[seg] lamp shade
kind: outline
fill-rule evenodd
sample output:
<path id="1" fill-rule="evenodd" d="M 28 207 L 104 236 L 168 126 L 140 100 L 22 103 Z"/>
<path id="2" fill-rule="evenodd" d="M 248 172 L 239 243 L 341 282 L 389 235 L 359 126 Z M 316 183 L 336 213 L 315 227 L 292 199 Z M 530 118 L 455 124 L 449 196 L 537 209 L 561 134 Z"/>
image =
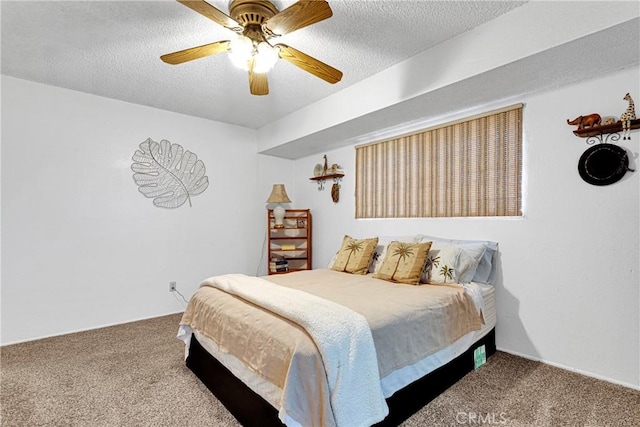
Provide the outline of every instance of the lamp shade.
<path id="1" fill-rule="evenodd" d="M 270 195 L 266 202 L 267 203 L 291 203 L 291 201 L 288 197 L 285 188 L 284 184 L 274 184 Z"/>

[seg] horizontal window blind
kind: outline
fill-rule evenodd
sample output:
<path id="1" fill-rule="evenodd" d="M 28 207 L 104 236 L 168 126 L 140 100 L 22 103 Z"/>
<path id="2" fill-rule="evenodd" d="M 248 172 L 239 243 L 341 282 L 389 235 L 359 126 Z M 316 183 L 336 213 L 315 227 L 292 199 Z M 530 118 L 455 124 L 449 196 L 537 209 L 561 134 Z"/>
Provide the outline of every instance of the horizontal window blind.
<path id="1" fill-rule="evenodd" d="M 454 217 L 495 216 L 521 216 L 522 152 L 522 104 L 508 109 L 381 142 L 356 147 L 356 218 Z"/>

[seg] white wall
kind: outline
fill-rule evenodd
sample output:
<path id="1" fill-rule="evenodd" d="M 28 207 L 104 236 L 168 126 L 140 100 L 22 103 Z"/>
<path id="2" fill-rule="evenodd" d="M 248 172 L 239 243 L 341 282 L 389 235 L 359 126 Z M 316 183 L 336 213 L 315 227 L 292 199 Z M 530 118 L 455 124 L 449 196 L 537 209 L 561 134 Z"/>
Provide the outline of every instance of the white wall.
<path id="1" fill-rule="evenodd" d="M 577 159 L 587 147 L 585 140 L 574 137 L 564 120 L 589 112 L 618 116 L 627 105 L 621 98 L 628 91 L 640 98 L 639 67 L 538 95 L 515 100 L 524 102 L 525 154 L 525 218 L 515 219 L 456 219 L 354 220 L 354 148 L 348 147 L 328 152 L 329 163 L 339 163 L 346 169 L 339 204 L 332 204 L 329 191 L 318 192 L 310 177 L 322 154 L 293 161 L 257 155 L 254 131 L 2 76 L 2 344 L 181 311 L 182 307 L 168 291 L 168 280 L 178 280 L 178 287 L 188 299 L 203 277 L 229 272 L 264 273 L 264 260 L 260 262 L 265 230 L 265 203 L 273 183 L 284 183 L 295 208 L 312 208 L 314 227 L 314 267 L 326 265 L 346 232 L 355 236 L 423 233 L 453 238 L 490 239 L 500 242 L 500 276 L 496 287 L 498 310 L 497 341 L 502 349 L 638 388 L 640 383 L 639 210 L 638 172 L 627 174 L 621 182 L 604 188 L 585 184 L 576 173 Z M 139 193 L 131 178 L 131 155 L 148 136 L 156 140 L 167 139 L 195 152 L 205 163 L 211 186 L 193 201 L 193 206 L 169 210 L 158 209 Z M 618 141 L 632 153 L 631 168 L 638 168 L 638 131 L 630 142 Z M 217 210 L 223 204 L 230 208 L 228 213 Z M 499 106 L 477 106 L 478 111 Z"/>
<path id="2" fill-rule="evenodd" d="M 578 158 L 589 147 L 585 140 L 574 136 L 565 121 L 579 115 L 593 112 L 619 116 L 628 105 L 621 98 L 630 91 L 640 102 L 639 69 L 635 68 L 545 93 L 509 101 L 524 101 L 525 185 L 525 218 L 354 220 L 354 191 L 355 150 L 352 146 L 327 152 L 330 163 L 340 163 L 345 170 L 340 202 L 333 205 L 328 189 L 319 194 L 314 183 L 308 180 L 315 164 L 321 162 L 321 154 L 295 161 L 295 199 L 298 206 L 312 209 L 314 220 L 314 267 L 326 265 L 339 246 L 344 233 L 358 237 L 420 233 L 451 238 L 496 240 L 500 243 L 500 272 L 496 290 L 498 318 L 497 343 L 501 349 L 637 388 L 640 384 L 640 332 L 639 197 L 638 172 L 629 173 L 618 183 L 605 187 L 596 187 L 583 182 L 577 172 Z M 618 141 L 632 154 L 631 167 L 637 169 L 640 133 L 634 131 L 632 141 Z M 497 106 L 478 106 L 477 113 Z"/>
<path id="3" fill-rule="evenodd" d="M 256 131 L 2 76 L 2 344 L 9 343 L 181 311 L 183 307 L 168 290 L 168 281 L 176 280 L 180 291 L 189 299 L 201 280 L 212 275 L 233 272 L 255 273 L 264 232 L 264 202 L 268 195 L 257 191 Z M 205 192 L 192 198 L 192 208 L 186 204 L 176 209 L 157 208 L 139 192 L 132 178 L 131 158 L 138 145 L 149 137 L 156 141 L 166 139 L 195 153 L 205 164 L 210 184 Z"/>

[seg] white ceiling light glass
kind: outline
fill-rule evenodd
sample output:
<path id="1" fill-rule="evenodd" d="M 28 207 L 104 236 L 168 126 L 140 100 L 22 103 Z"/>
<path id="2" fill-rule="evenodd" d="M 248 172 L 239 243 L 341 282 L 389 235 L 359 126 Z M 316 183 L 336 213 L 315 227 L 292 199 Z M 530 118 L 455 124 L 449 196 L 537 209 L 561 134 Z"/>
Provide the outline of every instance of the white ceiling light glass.
<path id="1" fill-rule="evenodd" d="M 254 66 L 253 71 L 257 73 L 267 73 L 274 66 L 277 61 L 279 57 L 278 53 L 278 49 L 272 46 L 265 42 L 260 42 L 257 48 L 257 53 L 254 58 L 255 62 Z"/>
<path id="2" fill-rule="evenodd" d="M 229 56 L 233 64 L 237 67 L 247 71 L 249 68 L 249 62 L 254 54 L 253 43 L 247 36 L 239 35 L 230 41 L 229 46 Z"/>
<path id="3" fill-rule="evenodd" d="M 254 44 L 251 39 L 243 35 L 239 35 L 231 41 L 229 47 L 229 56 L 233 64 L 237 67 L 247 71 L 250 67 L 249 63 L 253 59 L 255 62 L 253 68 L 253 72 L 258 73 L 267 73 L 275 64 L 279 58 L 278 49 L 265 42 L 260 42 L 255 49 Z"/>

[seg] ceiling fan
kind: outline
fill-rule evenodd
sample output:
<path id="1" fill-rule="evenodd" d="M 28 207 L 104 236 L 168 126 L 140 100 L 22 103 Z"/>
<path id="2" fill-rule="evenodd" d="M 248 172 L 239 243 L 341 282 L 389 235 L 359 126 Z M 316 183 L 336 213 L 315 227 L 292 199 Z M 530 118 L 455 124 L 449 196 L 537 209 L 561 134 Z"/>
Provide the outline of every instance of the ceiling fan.
<path id="1" fill-rule="evenodd" d="M 235 32 L 236 36 L 231 40 L 224 40 L 167 54 L 161 56 L 162 61 L 174 65 L 228 51 L 234 64 L 248 71 L 250 91 L 252 95 L 268 95 L 268 87 L 267 72 L 280 58 L 332 84 L 342 80 L 342 72 L 302 52 L 284 44 L 272 44 L 273 39 L 321 21 L 332 16 L 332 11 L 326 0 L 300 0 L 280 12 L 269 0 L 230 0 L 228 15 L 203 0 L 176 0 L 179 2 L 222 26 Z"/>

